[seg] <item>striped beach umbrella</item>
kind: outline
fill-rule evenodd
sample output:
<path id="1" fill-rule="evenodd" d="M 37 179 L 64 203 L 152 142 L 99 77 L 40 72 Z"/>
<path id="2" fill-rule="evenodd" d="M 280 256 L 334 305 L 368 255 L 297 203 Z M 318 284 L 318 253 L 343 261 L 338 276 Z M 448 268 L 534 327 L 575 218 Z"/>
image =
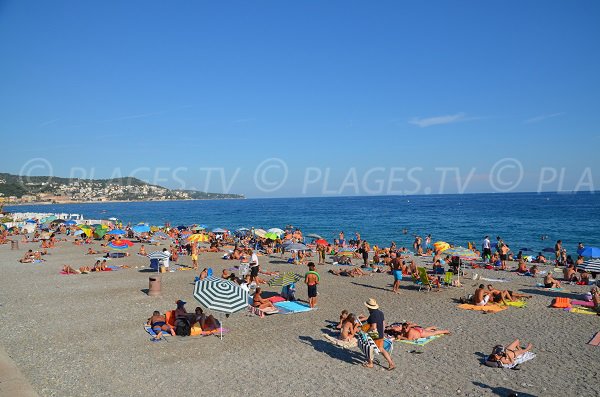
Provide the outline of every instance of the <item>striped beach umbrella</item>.
<path id="1" fill-rule="evenodd" d="M 317 234 L 314 233 L 310 233 L 306 235 L 307 238 L 316 239 L 322 239 L 323 237 Z"/>
<path id="2" fill-rule="evenodd" d="M 219 278 L 212 277 L 208 277 L 203 280 L 196 281 L 193 296 L 199 303 L 209 310 L 213 310 L 221 313 L 230 314 L 237 312 L 244 309 L 248 306 L 248 292 L 235 283 L 231 281 Z M 221 327 L 221 340 L 222 338 L 222 325 Z"/>
<path id="3" fill-rule="evenodd" d="M 453 247 L 455 248 L 450 248 L 443 251 L 444 255 L 456 256 L 463 260 L 476 260 L 480 257 L 471 250 L 467 249 L 463 247 Z"/>
<path id="4" fill-rule="evenodd" d="M 282 229 L 278 228 L 272 228 L 267 230 L 268 233 L 273 233 L 279 236 L 283 235 L 284 233 L 284 231 Z"/>
<path id="5" fill-rule="evenodd" d="M 159 251 L 155 251 L 148 254 L 147 257 L 151 259 L 156 259 L 161 260 L 168 259 L 170 256 L 170 252 Z"/>
<path id="6" fill-rule="evenodd" d="M 600 259 L 598 259 L 594 258 L 594 259 L 585 260 L 582 265 L 578 265 L 576 269 L 592 273 L 600 273 Z"/>
<path id="7" fill-rule="evenodd" d="M 274 286 L 283 287 L 299 281 L 304 277 L 296 273 L 290 272 L 286 272 L 275 277 L 268 281 L 268 286 Z"/>

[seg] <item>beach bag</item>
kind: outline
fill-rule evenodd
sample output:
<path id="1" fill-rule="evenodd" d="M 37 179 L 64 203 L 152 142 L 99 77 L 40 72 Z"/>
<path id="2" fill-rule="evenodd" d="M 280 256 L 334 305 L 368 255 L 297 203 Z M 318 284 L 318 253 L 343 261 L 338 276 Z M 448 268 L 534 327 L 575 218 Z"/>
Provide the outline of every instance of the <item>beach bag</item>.
<path id="1" fill-rule="evenodd" d="M 498 361 L 491 359 L 491 356 L 488 356 L 485 361 L 484 364 L 489 367 L 496 368 L 502 368 L 502 365 L 500 361 Z"/>
<path id="2" fill-rule="evenodd" d="M 358 346 L 365 356 L 366 356 L 368 360 L 372 361 L 375 354 L 379 354 L 380 352 L 378 348 L 372 338 L 366 333 L 360 330 L 356 335 Z"/>
<path id="3" fill-rule="evenodd" d="M 179 336 L 190 336 L 191 332 L 191 327 L 189 323 L 186 319 L 177 319 L 176 321 L 175 334 Z"/>

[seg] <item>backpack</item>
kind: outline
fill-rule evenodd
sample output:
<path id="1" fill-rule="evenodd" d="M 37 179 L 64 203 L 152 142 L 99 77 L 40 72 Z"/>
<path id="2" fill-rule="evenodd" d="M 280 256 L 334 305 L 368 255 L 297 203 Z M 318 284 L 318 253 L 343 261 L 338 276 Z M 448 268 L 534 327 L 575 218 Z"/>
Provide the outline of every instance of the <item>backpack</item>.
<path id="1" fill-rule="evenodd" d="M 181 319 L 181 318 L 176 320 L 175 334 L 179 336 L 190 336 L 191 332 L 191 327 L 189 323 L 186 319 Z"/>

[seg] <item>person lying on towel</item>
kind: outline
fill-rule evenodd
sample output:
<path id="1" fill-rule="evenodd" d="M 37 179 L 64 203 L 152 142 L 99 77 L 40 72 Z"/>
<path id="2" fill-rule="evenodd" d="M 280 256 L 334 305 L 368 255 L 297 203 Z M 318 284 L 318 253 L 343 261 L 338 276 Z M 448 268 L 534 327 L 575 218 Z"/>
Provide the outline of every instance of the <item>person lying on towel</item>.
<path id="1" fill-rule="evenodd" d="M 423 338 L 426 338 L 437 335 L 443 335 L 450 334 L 450 330 L 440 330 L 436 327 L 421 327 L 414 323 L 408 322 L 404 322 L 401 326 L 395 325 L 391 325 L 385 328 L 385 333 L 392 336 L 397 340 L 415 340 Z"/>
<path id="2" fill-rule="evenodd" d="M 161 315 L 159 311 L 154 311 L 152 316 L 148 320 L 147 324 L 151 326 L 152 330 L 156 333 L 155 339 L 161 339 L 162 336 L 162 332 L 169 332 L 173 336 L 175 336 L 175 331 L 171 326 L 166 323 L 166 316 Z"/>

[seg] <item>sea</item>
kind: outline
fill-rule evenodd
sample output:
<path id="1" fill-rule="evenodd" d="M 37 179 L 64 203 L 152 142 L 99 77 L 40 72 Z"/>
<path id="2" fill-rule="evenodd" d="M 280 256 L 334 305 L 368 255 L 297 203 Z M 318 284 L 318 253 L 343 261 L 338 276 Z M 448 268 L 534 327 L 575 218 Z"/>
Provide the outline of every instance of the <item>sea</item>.
<path id="1" fill-rule="evenodd" d="M 173 226 L 199 224 L 206 225 L 208 229 L 221 228 L 232 230 L 242 227 L 268 229 L 274 227 L 283 229 L 289 225 L 300 228 L 304 233 L 315 233 L 330 241 L 337 237 L 340 231 L 344 231 L 347 240 L 354 238 L 355 233 L 359 232 L 362 239 L 381 246 L 388 246 L 393 241 L 400 246 L 411 247 L 415 235 L 432 236 L 432 242 L 444 241 L 465 247 L 470 240 L 480 247 L 484 236 L 489 235 L 493 242 L 498 235 L 516 252 L 524 248 L 536 252 L 552 247 L 559 238 L 569 253 L 575 253 L 578 242 L 588 246 L 600 246 L 600 193 L 581 192 L 576 193 L 529 193 L 387 196 L 288 198 L 220 200 L 136 202 L 111 202 L 6 206 L 4 211 L 19 212 L 73 213 L 83 214 L 86 219 L 105 219 L 116 217 L 126 224 L 146 223 L 161 226 L 168 222 Z"/>

